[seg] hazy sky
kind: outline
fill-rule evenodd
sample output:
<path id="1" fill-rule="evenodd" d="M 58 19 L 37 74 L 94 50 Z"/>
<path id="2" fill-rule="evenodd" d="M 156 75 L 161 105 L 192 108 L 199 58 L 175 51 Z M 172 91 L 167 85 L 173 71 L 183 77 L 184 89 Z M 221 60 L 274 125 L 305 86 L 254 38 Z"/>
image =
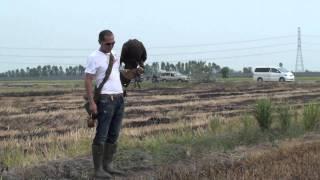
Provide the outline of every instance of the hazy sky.
<path id="1" fill-rule="evenodd" d="M 310 0 L 306 1 L 298 0 L 205 0 L 194 1 L 164 0 L 160 1 L 140 0 L 133 1 L 125 0 L 108 1 L 104 0 L 94 0 L 88 1 L 78 0 L 0 0 L 0 72 L 12 69 L 30 67 L 47 64 L 56 65 L 68 65 L 85 64 L 87 55 L 98 48 L 97 37 L 100 30 L 110 29 L 114 32 L 116 39 L 115 49 L 119 54 L 122 43 L 131 38 L 137 38 L 145 44 L 148 52 L 148 62 L 161 61 L 169 61 L 174 62 L 191 59 L 204 60 L 239 70 L 246 66 L 259 66 L 266 65 L 277 66 L 281 61 L 288 70 L 295 70 L 297 42 L 297 27 L 301 26 L 302 34 L 302 50 L 305 69 L 320 71 L 320 50 L 320 25 L 317 21 L 320 17 L 320 0 Z"/>

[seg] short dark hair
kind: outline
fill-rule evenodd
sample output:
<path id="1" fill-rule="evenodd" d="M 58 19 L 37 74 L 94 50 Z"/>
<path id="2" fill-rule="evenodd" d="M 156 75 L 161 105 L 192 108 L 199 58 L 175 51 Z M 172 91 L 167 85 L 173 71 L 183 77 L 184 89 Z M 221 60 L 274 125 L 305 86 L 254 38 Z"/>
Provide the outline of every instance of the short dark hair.
<path id="1" fill-rule="evenodd" d="M 99 41 L 98 39 L 99 43 L 103 41 L 104 41 L 104 37 L 106 36 L 110 36 L 113 35 L 112 31 L 108 30 L 104 30 L 100 32 L 99 35 Z"/>

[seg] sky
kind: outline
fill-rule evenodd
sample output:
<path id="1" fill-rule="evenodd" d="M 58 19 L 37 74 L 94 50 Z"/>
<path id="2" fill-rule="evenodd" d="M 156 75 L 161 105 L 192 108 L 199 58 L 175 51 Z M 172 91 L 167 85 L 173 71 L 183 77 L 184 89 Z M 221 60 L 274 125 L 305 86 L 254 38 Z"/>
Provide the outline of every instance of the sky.
<path id="1" fill-rule="evenodd" d="M 122 44 L 129 39 L 135 38 L 143 42 L 146 47 L 148 55 L 147 63 L 164 61 L 174 63 L 192 60 L 211 62 L 237 70 L 241 70 L 245 67 L 268 66 L 277 66 L 281 61 L 288 70 L 295 70 L 297 51 L 297 28 L 301 26 L 302 53 L 304 68 L 313 71 L 320 71 L 320 26 L 317 20 L 320 18 L 320 1 L 312 0 L 305 1 L 297 0 L 201 0 L 195 1 L 183 0 L 166 0 L 158 1 L 138 0 L 134 1 L 124 0 L 111 1 L 105 0 L 93 0 L 89 1 L 81 0 L 0 0 L 0 72 L 19 68 L 33 67 L 40 65 L 85 65 L 87 56 L 99 47 L 97 40 L 99 31 L 106 29 L 112 30 L 115 36 L 116 44 L 114 48 L 117 53 L 121 53 Z"/>

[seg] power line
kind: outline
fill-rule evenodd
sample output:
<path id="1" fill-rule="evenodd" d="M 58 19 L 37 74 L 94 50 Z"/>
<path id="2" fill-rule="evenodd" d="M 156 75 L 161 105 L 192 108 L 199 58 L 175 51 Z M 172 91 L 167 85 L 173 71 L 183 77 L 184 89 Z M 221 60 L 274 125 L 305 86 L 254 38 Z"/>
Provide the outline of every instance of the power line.
<path id="1" fill-rule="evenodd" d="M 305 34 L 301 34 L 302 37 L 319 37 L 320 39 L 320 35 L 311 35 Z"/>
<path id="2" fill-rule="evenodd" d="M 28 64 L 33 65 L 58 65 L 75 66 L 82 65 L 80 64 L 74 64 L 58 63 L 43 63 L 39 62 L 41 63 L 31 62 L 13 62 L 3 61 L 0 63 L 7 63 L 11 65 L 12 64 L 26 65 L 30 65 Z"/>
<path id="3" fill-rule="evenodd" d="M 187 52 L 166 53 L 154 54 L 149 54 L 148 56 L 154 57 L 159 56 L 181 55 L 203 54 L 215 52 L 223 52 L 238 51 L 245 50 L 258 49 L 272 47 L 286 46 L 287 45 L 296 44 L 292 42 L 292 43 L 275 44 L 262 46 L 258 46 L 243 48 L 234 48 L 217 50 L 205 51 Z M 64 59 L 75 58 L 86 58 L 86 56 L 78 56 L 74 55 L 68 56 L 55 56 L 47 55 L 33 56 L 29 55 L 11 54 L 0 54 L 0 57 L 12 57 L 31 58 L 60 58 Z"/>
<path id="4" fill-rule="evenodd" d="M 274 54 L 285 53 L 289 52 L 296 51 L 295 49 L 291 49 L 291 50 L 278 51 L 263 53 L 248 54 L 244 55 L 233 56 L 217 57 L 213 59 L 228 59 L 238 58 L 247 57 L 256 56 L 269 55 Z M 205 58 L 207 59 L 211 59 L 213 58 Z"/>
<path id="5" fill-rule="evenodd" d="M 72 48 L 35 48 L 19 47 L 14 47 L 0 46 L 0 49 L 4 49 L 17 50 L 31 50 L 46 51 L 88 51 L 92 50 L 92 49 Z"/>
<path id="6" fill-rule="evenodd" d="M 310 49 L 304 49 L 304 51 L 317 52 L 318 52 L 319 54 L 320 50 Z"/>
<path id="7" fill-rule="evenodd" d="M 296 50 L 291 49 L 289 50 L 279 51 L 275 51 L 271 52 L 261 53 L 247 54 L 243 55 L 227 56 L 217 57 L 201 58 L 203 60 L 209 60 L 216 59 L 214 60 L 223 59 L 227 59 L 240 58 L 245 57 L 258 56 L 267 55 L 283 53 L 287 52 L 296 51 Z M 1 63 L 16 64 L 47 64 L 49 63 L 45 63 L 25 62 L 17 62 L 1 61 Z M 49 64 L 64 65 L 78 65 L 80 64 L 75 64 L 57 63 L 51 63 Z M 180 61 L 184 61 L 182 60 L 176 60 L 176 62 Z"/>
<path id="8" fill-rule="evenodd" d="M 310 43 L 306 42 L 308 43 L 303 42 L 303 45 L 320 45 L 320 43 L 311 43 L 313 42 Z"/>
<path id="9" fill-rule="evenodd" d="M 203 54 L 215 52 L 223 52 L 238 51 L 245 50 L 258 49 L 272 47 L 276 47 L 289 45 L 296 44 L 295 42 L 291 42 L 293 43 L 276 44 L 271 45 L 259 46 L 243 48 L 236 48 L 224 49 L 218 50 L 204 51 L 188 52 L 184 52 L 170 53 L 164 54 L 166 53 L 160 54 L 152 54 L 148 56 L 162 56 L 177 55 L 181 55 L 198 54 Z"/>
<path id="10" fill-rule="evenodd" d="M 11 54 L 0 54 L 0 57 L 16 57 L 31 58 L 60 58 L 64 59 L 73 58 L 86 58 L 86 56 L 31 56 L 27 55 Z"/>
<path id="11" fill-rule="evenodd" d="M 265 55 L 278 54 L 282 53 L 293 52 L 297 50 L 295 49 L 289 49 L 291 50 L 278 51 L 262 53 L 249 54 L 233 56 L 228 56 L 216 57 L 202 58 L 198 58 L 196 59 L 203 60 L 212 60 L 229 59 L 240 58 L 244 57 L 248 57 L 261 56 Z M 170 62 L 188 61 L 191 60 L 190 58 L 188 59 L 185 58 L 184 60 L 170 60 Z M 156 61 L 151 61 L 154 62 L 158 62 Z M 163 61 L 162 59 L 161 61 Z"/>
<path id="12" fill-rule="evenodd" d="M 96 49 L 97 48 L 50 48 L 34 47 L 14 47 L 4 46 L 0 46 L 0 49 L 15 50 L 29 50 L 46 51 L 92 51 Z M 119 50 L 119 48 L 112 48 L 115 50 Z"/>
<path id="13" fill-rule="evenodd" d="M 282 39 L 292 37 L 297 37 L 294 35 L 289 35 L 285 36 L 280 36 L 268 37 L 264 38 L 247 40 L 237 41 L 221 42 L 217 43 L 197 44 L 182 45 L 164 46 L 160 46 L 148 47 L 148 49 L 162 49 L 190 47 L 197 47 L 216 46 L 221 45 L 236 44 L 240 44 L 244 43 L 262 41 L 276 39 Z M 52 48 L 32 47 L 14 47 L 4 46 L 0 46 L 0 49 L 15 50 L 28 50 L 47 51 L 91 51 L 96 48 Z M 320 37 L 320 35 L 302 35 L 300 36 L 313 37 Z M 312 44 L 316 44 L 318 43 L 314 43 Z"/>
<path id="14" fill-rule="evenodd" d="M 286 36 L 277 36 L 264 38 L 256 39 L 247 40 L 237 41 L 222 42 L 216 43 L 199 44 L 189 45 L 184 45 L 166 46 L 162 46 L 150 47 L 147 49 L 159 49 L 174 48 L 178 48 L 195 47 L 212 46 L 224 45 L 233 44 L 239 44 L 251 42 L 255 42 L 269 40 L 278 39 L 282 39 L 292 37 L 297 37 L 294 35 L 288 35 Z"/>
<path id="15" fill-rule="evenodd" d="M 234 44 L 239 44 L 251 42 L 263 41 L 277 39 L 282 39 L 286 38 L 295 37 L 295 35 L 288 35 L 286 36 L 276 36 L 263 38 L 247 40 L 232 41 L 226 42 L 211 43 L 203 44 L 195 44 L 183 45 L 163 46 L 145 47 L 148 49 L 161 49 L 174 48 L 193 47 L 215 46 L 221 45 Z M 95 48 L 53 48 L 33 47 L 14 47 L 4 46 L 0 46 L 0 49 L 20 50 L 30 50 L 49 51 L 91 51 Z M 120 49 L 116 48 L 114 49 L 118 49 L 118 50 Z"/>

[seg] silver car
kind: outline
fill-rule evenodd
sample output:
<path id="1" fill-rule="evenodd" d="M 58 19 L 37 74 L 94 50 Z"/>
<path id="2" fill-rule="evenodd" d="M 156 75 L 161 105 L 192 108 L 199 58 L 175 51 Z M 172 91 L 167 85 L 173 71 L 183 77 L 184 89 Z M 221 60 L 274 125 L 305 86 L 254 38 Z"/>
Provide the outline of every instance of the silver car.
<path id="1" fill-rule="evenodd" d="M 177 72 L 161 72 L 159 76 L 159 81 L 176 81 L 183 82 L 187 82 L 191 79 L 189 77 L 181 74 Z"/>

